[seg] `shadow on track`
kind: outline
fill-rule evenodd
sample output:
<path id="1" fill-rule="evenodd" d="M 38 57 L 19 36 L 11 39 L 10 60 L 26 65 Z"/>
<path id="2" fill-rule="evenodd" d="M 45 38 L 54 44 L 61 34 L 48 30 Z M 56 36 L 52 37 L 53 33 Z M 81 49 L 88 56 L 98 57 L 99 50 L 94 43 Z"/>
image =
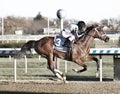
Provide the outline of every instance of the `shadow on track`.
<path id="1" fill-rule="evenodd" d="M 100 81 L 100 78 L 95 76 L 79 76 L 71 75 L 73 76 L 69 75 L 66 75 L 66 80 L 69 81 Z M 40 77 L 45 77 L 45 79 L 50 79 L 50 80 L 54 79 L 58 79 L 54 76 L 48 75 L 43 75 Z M 113 81 L 113 78 L 111 77 L 112 78 L 108 77 L 105 78 L 104 76 L 103 81 Z"/>
<path id="2" fill-rule="evenodd" d="M 25 92 L 13 91 L 0 91 L 0 94 L 52 94 L 50 93 L 40 92 Z M 53 94 L 68 94 L 66 93 L 52 93 Z"/>
<path id="3" fill-rule="evenodd" d="M 65 80 L 70 81 L 100 81 L 100 78 L 99 77 L 91 76 L 69 76 L 65 77 L 68 78 Z M 103 78 L 103 81 L 113 81 L 113 78 Z"/>

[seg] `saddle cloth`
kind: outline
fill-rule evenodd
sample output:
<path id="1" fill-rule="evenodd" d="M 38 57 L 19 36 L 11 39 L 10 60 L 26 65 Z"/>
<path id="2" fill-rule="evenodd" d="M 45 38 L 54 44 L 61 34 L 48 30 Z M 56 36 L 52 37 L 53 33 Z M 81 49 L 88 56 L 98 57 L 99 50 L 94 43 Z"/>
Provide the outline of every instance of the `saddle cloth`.
<path id="1" fill-rule="evenodd" d="M 54 39 L 54 49 L 55 49 L 62 52 L 67 52 L 67 47 L 63 46 L 66 39 L 64 38 L 60 35 L 56 35 Z"/>

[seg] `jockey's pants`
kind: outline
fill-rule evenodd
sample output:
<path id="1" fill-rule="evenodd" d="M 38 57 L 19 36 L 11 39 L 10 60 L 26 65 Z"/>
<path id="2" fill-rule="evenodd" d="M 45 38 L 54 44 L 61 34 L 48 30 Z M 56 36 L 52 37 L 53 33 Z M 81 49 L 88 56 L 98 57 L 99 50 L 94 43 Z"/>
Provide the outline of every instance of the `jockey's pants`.
<path id="1" fill-rule="evenodd" d="M 72 33 L 67 33 L 69 32 L 62 31 L 61 33 L 64 38 L 68 38 L 71 42 L 72 41 L 76 38 L 75 37 Z"/>

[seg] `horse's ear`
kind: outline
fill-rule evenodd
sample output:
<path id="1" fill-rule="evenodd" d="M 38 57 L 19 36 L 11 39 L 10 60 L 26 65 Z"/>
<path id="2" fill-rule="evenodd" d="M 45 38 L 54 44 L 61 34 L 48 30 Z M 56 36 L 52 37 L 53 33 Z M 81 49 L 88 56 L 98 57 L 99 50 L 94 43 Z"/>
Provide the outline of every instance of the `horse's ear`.
<path id="1" fill-rule="evenodd" d="M 86 28 L 86 32 L 88 32 L 94 28 L 94 26 L 92 25 Z"/>
<path id="2" fill-rule="evenodd" d="M 94 24 L 92 25 L 94 28 L 98 26 L 98 24 Z"/>
<path id="3" fill-rule="evenodd" d="M 102 28 L 104 28 L 104 25 L 99 26 Z"/>

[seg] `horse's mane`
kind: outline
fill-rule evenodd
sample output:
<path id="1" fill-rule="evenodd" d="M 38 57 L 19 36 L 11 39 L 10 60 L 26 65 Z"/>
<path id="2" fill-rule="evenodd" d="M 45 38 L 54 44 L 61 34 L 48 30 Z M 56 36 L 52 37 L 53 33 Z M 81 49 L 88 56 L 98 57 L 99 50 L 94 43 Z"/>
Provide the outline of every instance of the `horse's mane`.
<path id="1" fill-rule="evenodd" d="M 78 38 L 79 39 L 75 41 L 77 42 L 80 38 L 82 42 L 84 40 L 86 35 L 88 35 L 88 34 L 91 30 L 97 26 L 99 25 L 95 24 L 94 25 L 88 26 L 85 31 L 85 32 L 82 37 Z"/>
<path id="2" fill-rule="evenodd" d="M 88 27 L 87 27 L 85 31 L 85 34 L 88 34 L 90 30 L 91 31 L 94 27 L 93 25 Z"/>
<path id="3" fill-rule="evenodd" d="M 84 34 L 81 38 L 84 37 L 85 39 L 85 37 L 89 32 L 90 31 L 94 28 L 94 25 L 90 25 L 92 26 L 87 27 Z"/>

